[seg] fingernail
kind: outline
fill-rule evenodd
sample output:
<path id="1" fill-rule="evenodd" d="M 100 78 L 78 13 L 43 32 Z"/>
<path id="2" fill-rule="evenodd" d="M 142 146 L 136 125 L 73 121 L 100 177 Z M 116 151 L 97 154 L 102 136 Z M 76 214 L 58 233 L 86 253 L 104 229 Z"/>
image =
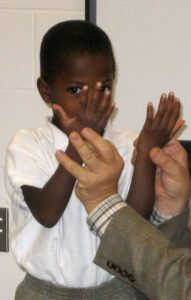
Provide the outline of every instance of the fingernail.
<path id="1" fill-rule="evenodd" d="M 92 134 L 92 130 L 89 128 L 84 128 L 83 130 L 83 134 L 88 135 L 86 136 L 90 136 Z"/>
<path id="2" fill-rule="evenodd" d="M 84 85 L 83 88 L 84 91 L 87 91 L 88 90 L 88 86 L 86 85 Z"/>
<path id="3" fill-rule="evenodd" d="M 63 157 L 62 156 L 62 152 L 63 154 L 62 150 L 57 150 L 55 154 L 57 158 Z"/>
<path id="4" fill-rule="evenodd" d="M 79 134 L 76 132 L 72 132 L 69 137 L 70 139 L 75 141 L 79 139 Z"/>
<path id="5" fill-rule="evenodd" d="M 106 96 L 110 95 L 111 93 L 109 90 L 105 90 L 104 92 Z"/>
<path id="6" fill-rule="evenodd" d="M 96 87 L 99 88 L 100 88 L 102 84 L 99 80 L 96 84 Z"/>
<path id="7" fill-rule="evenodd" d="M 156 148 L 156 147 L 152 149 L 151 152 L 152 156 L 154 159 L 158 159 L 160 155 L 161 151 L 160 148 Z"/>
<path id="8" fill-rule="evenodd" d="M 167 96 L 164 92 L 162 95 L 162 100 L 166 98 Z"/>

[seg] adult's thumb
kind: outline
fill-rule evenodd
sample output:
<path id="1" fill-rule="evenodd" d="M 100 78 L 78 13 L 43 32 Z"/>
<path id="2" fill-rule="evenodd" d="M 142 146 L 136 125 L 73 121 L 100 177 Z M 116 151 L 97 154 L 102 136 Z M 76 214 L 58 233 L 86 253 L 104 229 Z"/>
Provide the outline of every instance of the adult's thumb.
<path id="1" fill-rule="evenodd" d="M 155 147 L 150 150 L 150 157 L 154 164 L 155 162 L 156 166 L 160 167 L 162 171 L 163 171 L 170 175 L 175 176 L 180 172 L 181 172 L 181 167 L 178 162 L 175 161 L 170 155 L 166 153 L 161 149 L 157 147 Z"/>

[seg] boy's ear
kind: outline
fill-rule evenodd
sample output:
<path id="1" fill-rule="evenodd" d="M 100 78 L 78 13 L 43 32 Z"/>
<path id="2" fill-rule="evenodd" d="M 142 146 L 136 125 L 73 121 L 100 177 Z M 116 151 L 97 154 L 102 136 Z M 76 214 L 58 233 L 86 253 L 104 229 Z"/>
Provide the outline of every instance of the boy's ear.
<path id="1" fill-rule="evenodd" d="M 45 103 L 49 105 L 52 103 L 51 98 L 50 86 L 48 84 L 45 80 L 40 77 L 37 80 L 37 86 L 40 94 Z"/>

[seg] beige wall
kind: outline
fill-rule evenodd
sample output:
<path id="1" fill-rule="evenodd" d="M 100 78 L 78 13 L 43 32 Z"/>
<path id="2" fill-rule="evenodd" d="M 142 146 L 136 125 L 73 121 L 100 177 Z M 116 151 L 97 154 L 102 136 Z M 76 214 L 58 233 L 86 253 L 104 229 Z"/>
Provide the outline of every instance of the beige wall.
<path id="1" fill-rule="evenodd" d="M 115 98 L 119 111 L 114 122 L 116 126 L 130 129 L 138 132 L 143 124 L 147 100 L 157 103 L 161 92 L 173 90 L 181 97 L 183 104 L 183 116 L 187 121 L 188 127 L 180 137 L 190 139 L 191 126 L 191 91 L 190 87 L 191 77 L 191 4 L 190 0 L 97 0 L 97 23 L 107 31 L 114 45 L 119 71 L 119 75 Z M 84 18 L 84 0 L 13 0 L 0 0 L 0 115 L 0 134 L 1 138 L 0 157 L 0 206 L 7 206 L 7 195 L 4 188 L 3 179 L 3 172 L 5 155 L 7 144 L 11 137 L 18 128 L 38 126 L 43 123 L 44 117 L 48 114 L 48 110 L 40 99 L 36 89 L 36 79 L 39 73 L 39 67 L 38 56 L 41 37 L 48 27 L 63 19 Z M 0 300 L 13 300 L 14 290 L 19 281 L 23 278 L 23 274 L 16 265 L 10 253 L 0 253 L 0 267 L 1 271 L 0 282 Z"/>
<path id="2" fill-rule="evenodd" d="M 115 122 L 116 126 L 130 129 L 137 132 L 140 130 L 144 120 L 147 101 L 153 101 L 156 105 L 161 93 L 173 90 L 181 98 L 183 105 L 183 118 L 187 120 L 188 127 L 180 137 L 187 139 L 191 139 L 191 41 L 191 0 L 142 0 L 97 0 L 97 24 L 103 27 L 108 33 L 113 43 L 119 70 L 119 75 L 116 92 L 115 100 L 119 109 Z"/>
<path id="3" fill-rule="evenodd" d="M 54 24 L 62 20 L 71 19 L 84 19 L 84 0 L 42 0 L 38 1 L 30 0 L 0 0 L 0 97 L 0 135 L 1 139 L 0 154 L 0 207 L 7 207 L 7 195 L 5 191 L 3 180 L 3 172 L 6 149 L 8 142 L 17 129 L 25 127 L 35 127 L 43 124 L 45 116 L 49 114 L 48 107 L 47 109 L 37 92 L 36 85 L 36 79 L 39 74 L 39 47 L 42 36 L 47 29 Z M 0 268 L 1 272 L 0 279 L 0 300 L 14 300 L 14 292 L 17 285 L 22 279 L 24 274 L 15 263 L 11 253 L 4 253 L 0 252 Z"/>

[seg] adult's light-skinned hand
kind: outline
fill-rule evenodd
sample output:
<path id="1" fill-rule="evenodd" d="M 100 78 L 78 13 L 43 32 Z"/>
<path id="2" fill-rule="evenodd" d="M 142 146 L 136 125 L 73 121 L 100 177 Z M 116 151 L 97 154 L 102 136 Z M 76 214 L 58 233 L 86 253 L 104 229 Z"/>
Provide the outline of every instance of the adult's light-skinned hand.
<path id="1" fill-rule="evenodd" d="M 187 207 L 190 189 L 190 178 L 188 166 L 188 161 L 187 154 L 185 150 L 175 137 L 164 147 L 163 151 L 159 148 L 155 147 L 150 151 L 150 156 L 152 161 L 157 165 L 156 174 L 156 182 L 155 186 L 156 200 L 156 205 L 157 210 L 161 213 L 165 215 L 175 215 L 179 214 Z"/>
<path id="2" fill-rule="evenodd" d="M 160 166 L 160 159 L 158 162 L 156 170 L 155 187 L 155 207 L 161 214 L 166 215 L 175 215 L 181 213 L 186 207 L 188 203 L 188 197 L 187 195 L 190 183 L 188 164 L 188 154 L 180 143 L 176 138 L 177 137 L 172 137 L 168 144 L 163 147 L 163 152 L 168 154 L 179 166 L 179 172 L 182 172 L 181 179 L 185 176 L 186 179 L 184 185 L 186 188 L 183 190 L 176 185 L 174 188 L 174 190 L 170 189 L 170 183 L 166 182 L 169 180 L 166 172 L 164 172 L 165 164 L 161 170 Z M 133 154 L 132 163 L 136 161 L 137 150 L 136 145 L 136 140 L 135 142 L 135 149 Z M 182 120 L 179 124 L 181 123 L 183 124 Z"/>
<path id="3" fill-rule="evenodd" d="M 76 194 L 83 203 L 88 213 L 92 211 L 98 204 L 106 198 L 118 192 L 118 181 L 124 165 L 123 159 L 122 159 L 114 145 L 109 141 L 103 138 L 90 128 L 85 128 L 81 131 L 81 135 L 76 132 L 72 132 L 69 136 L 70 141 L 77 151 L 85 164 L 84 168 L 75 162 L 65 153 L 61 151 L 57 151 L 56 156 L 58 160 L 68 172 L 70 172 L 73 176 L 77 178 L 76 189 Z"/>

